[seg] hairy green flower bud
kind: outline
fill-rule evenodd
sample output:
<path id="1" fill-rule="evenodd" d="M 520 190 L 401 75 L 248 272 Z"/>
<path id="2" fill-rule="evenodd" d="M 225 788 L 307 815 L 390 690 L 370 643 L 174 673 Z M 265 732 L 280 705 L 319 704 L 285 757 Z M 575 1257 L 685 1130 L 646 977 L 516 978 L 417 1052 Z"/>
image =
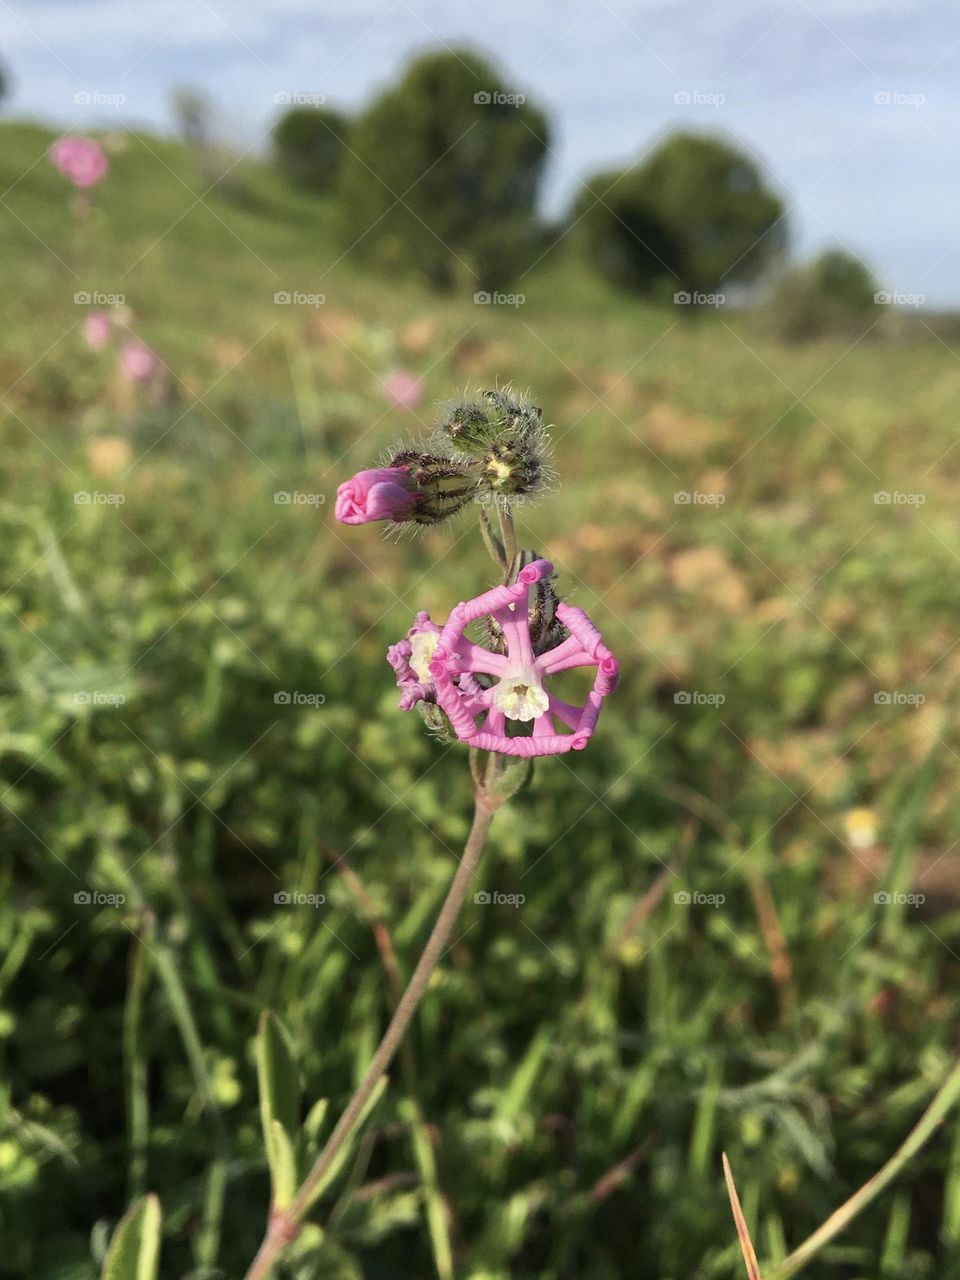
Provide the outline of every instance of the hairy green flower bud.
<path id="1" fill-rule="evenodd" d="M 407 468 L 416 496 L 416 505 L 407 519 L 419 524 L 436 524 L 457 514 L 474 499 L 477 492 L 476 468 L 451 457 L 410 448 L 406 448 L 394 453 L 389 462 L 389 468 Z"/>
<path id="2" fill-rule="evenodd" d="M 539 493 L 549 476 L 548 460 L 549 444 L 548 434 L 542 423 L 542 410 L 530 401 L 509 389 L 482 391 L 478 399 L 459 401 L 448 406 L 440 425 L 443 438 L 454 446 L 458 456 L 475 461 L 479 468 L 478 489 L 480 494 L 507 504 L 514 498 Z"/>

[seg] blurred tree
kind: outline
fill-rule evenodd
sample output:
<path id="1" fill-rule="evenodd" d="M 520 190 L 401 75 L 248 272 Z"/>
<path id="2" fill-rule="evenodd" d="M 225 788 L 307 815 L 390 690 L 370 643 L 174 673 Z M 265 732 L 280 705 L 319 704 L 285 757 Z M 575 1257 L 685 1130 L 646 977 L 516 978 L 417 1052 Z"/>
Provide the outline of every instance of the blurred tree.
<path id="1" fill-rule="evenodd" d="M 767 186 L 757 165 L 735 147 L 716 137 L 678 133 L 667 138 L 643 163 L 623 170 L 599 174 L 588 181 L 575 202 L 573 223 L 594 262 L 609 279 L 626 288 L 642 291 L 712 293 L 722 285 L 749 284 L 782 255 L 787 243 L 783 200 Z"/>
<path id="2" fill-rule="evenodd" d="M 214 141 L 214 107 L 211 99 L 203 90 L 188 86 L 177 86 L 172 91 L 170 97 L 171 107 L 179 134 L 188 145 L 199 152 L 210 148 Z"/>
<path id="3" fill-rule="evenodd" d="M 292 182 L 305 189 L 320 193 L 327 192 L 334 187 L 344 151 L 344 142 L 350 123 L 341 112 L 321 106 L 292 107 L 278 119 L 272 131 L 272 142 L 277 163 Z"/>
<path id="4" fill-rule="evenodd" d="M 506 86 L 493 65 L 469 50 L 431 52 L 414 60 L 397 86 L 389 89 L 371 104 L 355 125 L 340 181 L 342 231 L 346 245 L 381 269 L 421 275 L 437 290 L 449 291 L 462 281 L 473 290 L 504 287 L 523 265 L 532 261 L 542 238 L 533 212 L 548 141 L 548 126 L 544 114 Z"/>
<path id="5" fill-rule="evenodd" d="M 787 341 L 802 341 L 830 332 L 849 330 L 874 312 L 878 285 L 868 267 L 854 255 L 841 250 L 831 249 L 823 252 L 816 259 L 785 274 L 774 291 L 768 310 L 774 329 Z"/>

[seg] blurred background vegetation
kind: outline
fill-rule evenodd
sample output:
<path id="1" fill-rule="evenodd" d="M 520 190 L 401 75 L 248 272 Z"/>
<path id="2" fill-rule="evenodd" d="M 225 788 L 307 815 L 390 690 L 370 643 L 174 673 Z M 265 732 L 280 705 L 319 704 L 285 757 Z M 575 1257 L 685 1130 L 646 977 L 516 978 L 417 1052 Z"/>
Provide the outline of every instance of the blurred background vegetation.
<path id="1" fill-rule="evenodd" d="M 397 544 L 332 521 L 335 485 L 403 437 L 429 432 L 437 400 L 498 382 L 530 387 L 553 425 L 558 486 L 521 520 L 523 540 L 556 563 L 565 597 L 592 613 L 625 672 L 588 752 L 538 763 L 534 784 L 498 821 L 477 890 L 524 897 L 521 906 L 470 903 L 386 1096 L 285 1272 L 299 1277 L 503 1280 L 728 1280 L 742 1267 L 718 1170 L 726 1149 L 763 1258 L 781 1258 L 887 1158 L 917 1118 L 955 1054 L 960 956 L 956 570 L 957 322 L 878 306 L 870 270 L 841 248 L 799 265 L 789 257 L 787 206 L 773 179 L 729 137 L 673 133 L 637 166 L 590 177 L 560 226 L 537 217 L 538 178 L 552 144 L 547 115 L 474 52 L 426 53 L 353 119 L 328 104 L 294 104 L 276 120 L 271 158 L 229 153 L 203 92 L 177 91 L 181 138 L 103 131 L 111 171 L 79 215 L 46 155 L 56 133 L 25 121 L 0 127 L 2 311 L 2 770 L 0 1277 L 85 1280 L 97 1275 L 107 1233 L 132 1197 L 153 1189 L 165 1207 L 164 1276 L 238 1277 L 261 1237 L 268 1199 L 252 1050 L 260 1009 L 274 1008 L 290 1031 L 308 1102 L 325 1096 L 335 1117 L 374 1048 L 392 1000 L 377 925 L 387 927 L 403 975 L 415 960 L 466 834 L 470 800 L 464 753 L 426 738 L 418 718 L 401 715 L 384 653 L 423 608 L 438 616 L 491 581 L 472 521 Z M 898 1181 L 806 1274 L 892 1280 L 960 1276 L 960 1128 L 953 1117 Z M 100 304 L 160 358 L 158 376 L 139 386 L 83 339 L 86 316 Z M 314 907 L 275 900 L 293 891 L 325 899 Z M 390 397 L 398 372 L 417 392 Z"/>

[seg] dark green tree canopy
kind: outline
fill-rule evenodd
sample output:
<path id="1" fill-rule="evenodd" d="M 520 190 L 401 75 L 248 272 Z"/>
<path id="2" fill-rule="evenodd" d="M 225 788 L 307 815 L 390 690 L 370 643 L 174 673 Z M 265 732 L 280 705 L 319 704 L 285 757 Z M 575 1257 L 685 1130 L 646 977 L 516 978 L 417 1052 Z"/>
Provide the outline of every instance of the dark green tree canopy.
<path id="1" fill-rule="evenodd" d="M 828 333 L 847 332 L 862 332 L 875 315 L 877 283 L 870 270 L 859 258 L 843 250 L 827 249 L 812 261 L 787 272 L 779 281 L 767 310 L 774 331 L 785 340 L 795 342 L 809 340 Z"/>
<path id="2" fill-rule="evenodd" d="M 341 113 L 325 106 L 292 107 L 277 120 L 272 132 L 272 143 L 276 161 L 292 182 L 305 189 L 323 193 L 332 190 L 336 183 L 349 127 L 348 119 Z"/>
<path id="3" fill-rule="evenodd" d="M 716 292 L 722 287 L 750 283 L 782 255 L 786 245 L 785 209 L 781 198 L 766 185 L 763 174 L 753 160 L 721 138 L 680 132 L 667 138 L 641 165 L 598 175 L 587 181 L 574 206 L 574 222 L 598 268 L 618 285 L 645 292 Z"/>
<path id="4" fill-rule="evenodd" d="M 397 86 L 387 89 L 356 122 L 351 137 L 351 153 L 344 158 L 339 187 L 344 244 L 380 268 L 419 274 L 438 289 L 449 290 L 459 283 L 471 290 L 501 288 L 533 254 L 539 239 L 534 204 L 549 140 L 545 115 L 512 91 L 492 65 L 469 50 L 430 52 L 414 60 Z"/>

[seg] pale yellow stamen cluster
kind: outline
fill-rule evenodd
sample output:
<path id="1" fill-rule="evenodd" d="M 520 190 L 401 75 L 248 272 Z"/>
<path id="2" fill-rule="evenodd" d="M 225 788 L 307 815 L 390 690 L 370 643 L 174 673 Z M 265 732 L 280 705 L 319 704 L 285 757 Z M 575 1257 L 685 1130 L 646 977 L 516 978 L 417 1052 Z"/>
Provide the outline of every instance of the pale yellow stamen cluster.
<path id="1" fill-rule="evenodd" d="M 429 667 L 436 650 L 438 639 L 438 633 L 432 632 L 423 632 L 414 636 L 411 640 L 411 650 L 410 665 L 420 681 L 425 683 L 430 680 Z"/>
<path id="2" fill-rule="evenodd" d="M 547 693 L 531 673 L 521 673 L 517 675 L 504 677 L 494 688 L 492 694 L 492 704 L 509 719 L 525 722 L 533 721 L 548 710 L 549 701 Z"/>

